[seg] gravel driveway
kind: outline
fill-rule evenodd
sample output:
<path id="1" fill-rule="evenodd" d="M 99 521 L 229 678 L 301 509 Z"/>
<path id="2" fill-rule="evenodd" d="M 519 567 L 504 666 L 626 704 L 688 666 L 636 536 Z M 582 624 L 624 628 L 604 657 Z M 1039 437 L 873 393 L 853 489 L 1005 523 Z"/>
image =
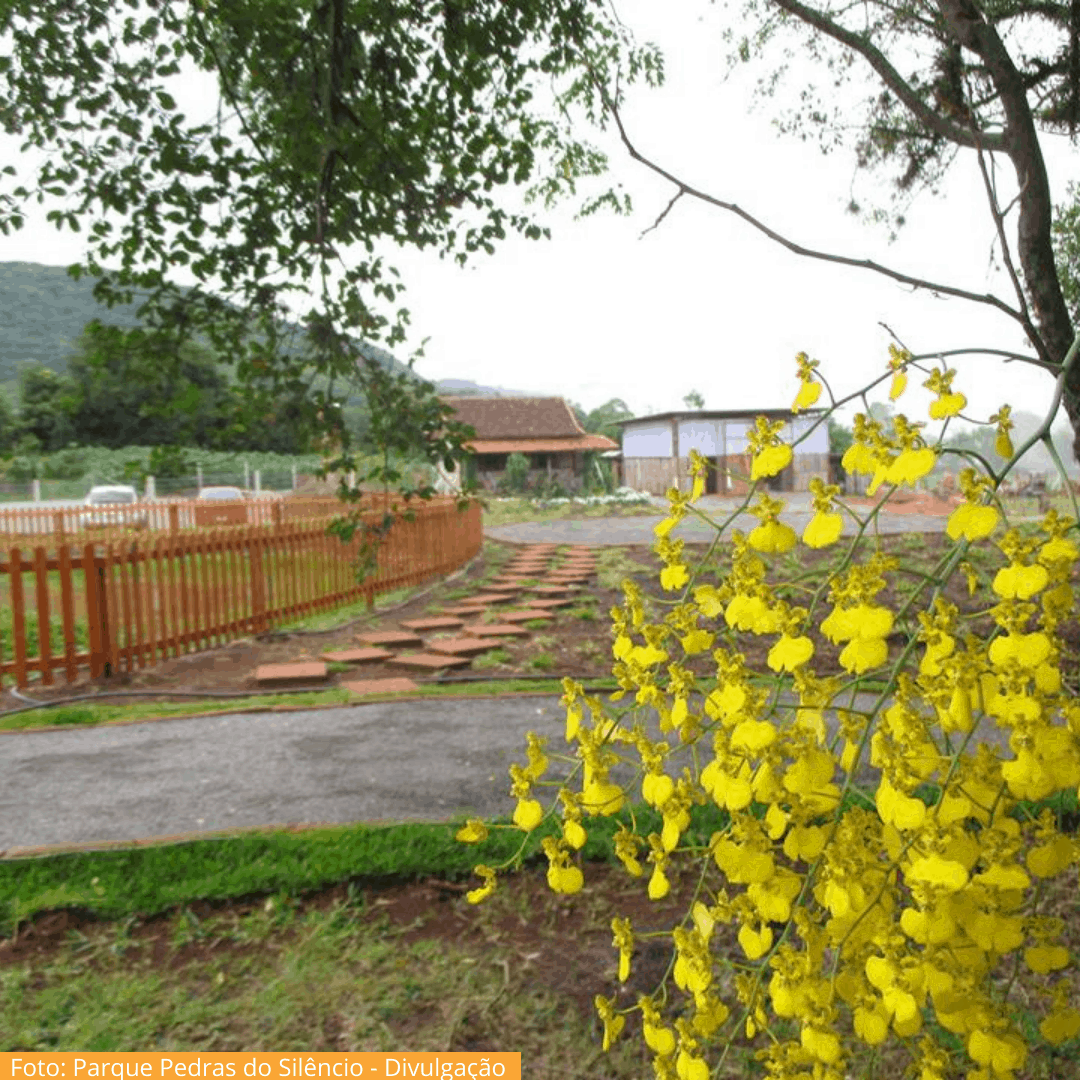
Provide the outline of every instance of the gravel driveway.
<path id="1" fill-rule="evenodd" d="M 592 546 L 651 545 L 655 540 L 653 529 L 660 517 L 642 516 L 631 517 L 567 519 L 547 522 L 528 522 L 485 528 L 485 535 L 493 539 L 513 543 L 554 543 L 583 544 Z M 890 534 L 943 532 L 948 518 L 943 514 L 896 513 L 885 512 L 877 517 L 877 527 L 880 532 Z M 786 507 L 780 518 L 801 534 L 813 514 L 808 493 L 784 493 Z M 691 543 L 712 541 L 716 530 L 691 514 L 672 531 L 672 538 L 682 538 Z M 706 496 L 697 505 L 709 515 L 722 522 L 742 501 Z M 736 519 L 733 526 L 747 532 L 758 524 L 757 519 L 743 512 Z M 854 523 L 845 516 L 844 535 L 852 535 L 855 531 Z M 657 510 L 662 513 L 667 507 L 667 500 L 656 498 Z"/>

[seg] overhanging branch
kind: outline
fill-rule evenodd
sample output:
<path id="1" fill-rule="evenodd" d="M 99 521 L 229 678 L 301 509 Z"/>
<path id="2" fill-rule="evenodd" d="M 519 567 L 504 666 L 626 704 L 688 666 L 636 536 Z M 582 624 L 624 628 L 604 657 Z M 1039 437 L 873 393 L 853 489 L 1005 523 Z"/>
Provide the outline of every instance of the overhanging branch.
<path id="1" fill-rule="evenodd" d="M 839 25 L 818 9 L 809 7 L 798 0 L 773 0 L 778 6 L 827 36 L 858 53 L 866 60 L 889 89 L 920 122 L 943 138 L 958 145 L 974 148 L 977 144 L 970 129 L 953 121 L 930 108 L 893 66 L 885 55 L 866 37 Z M 1003 135 L 988 132 L 979 134 L 979 144 L 990 150 L 1004 149 Z"/>
<path id="2" fill-rule="evenodd" d="M 951 296 L 994 307 L 1023 325 L 1025 321 L 1022 313 L 992 294 L 981 294 L 916 277 L 890 268 L 868 259 L 859 259 L 809 248 L 795 242 L 777 232 L 736 204 L 719 199 L 690 185 L 642 154 L 630 139 L 617 106 L 607 98 L 608 108 L 616 124 L 621 140 L 632 158 L 676 187 L 678 192 L 658 221 L 659 222 L 679 197 L 689 195 L 706 203 L 734 214 L 763 234 L 793 253 L 809 258 L 870 271 L 914 288 Z"/>

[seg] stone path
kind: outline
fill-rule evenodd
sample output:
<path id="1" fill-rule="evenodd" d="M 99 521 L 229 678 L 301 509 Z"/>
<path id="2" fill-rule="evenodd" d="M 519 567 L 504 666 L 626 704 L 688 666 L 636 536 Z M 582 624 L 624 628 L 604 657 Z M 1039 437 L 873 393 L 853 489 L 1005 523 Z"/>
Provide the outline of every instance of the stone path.
<path id="1" fill-rule="evenodd" d="M 473 658 L 498 647 L 508 639 L 528 638 L 531 624 L 546 624 L 552 620 L 554 608 L 572 603 L 576 593 L 593 579 L 596 569 L 595 554 L 582 546 L 547 543 L 524 546 L 482 592 L 458 600 L 432 617 L 401 621 L 398 630 L 356 634 L 359 648 L 325 653 L 319 661 L 259 666 L 255 679 L 264 687 L 323 682 L 328 676 L 327 662 L 345 663 L 359 667 L 365 663 L 383 662 L 406 671 L 435 673 L 471 667 Z M 342 683 L 349 691 L 361 695 L 416 691 L 418 685 L 408 678 L 349 681 Z M 455 637 L 435 636 L 455 632 Z"/>

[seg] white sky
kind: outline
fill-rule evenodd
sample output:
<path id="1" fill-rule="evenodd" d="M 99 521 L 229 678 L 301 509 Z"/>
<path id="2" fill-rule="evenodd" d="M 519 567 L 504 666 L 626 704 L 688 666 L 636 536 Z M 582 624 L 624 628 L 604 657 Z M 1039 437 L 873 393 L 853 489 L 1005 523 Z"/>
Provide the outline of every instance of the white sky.
<path id="1" fill-rule="evenodd" d="M 802 349 L 818 360 L 837 392 L 850 392 L 885 367 L 889 337 L 878 324 L 884 320 L 915 352 L 978 345 L 1028 352 L 1014 322 L 987 307 L 918 294 L 878 276 L 793 256 L 727 213 L 684 198 L 659 228 L 640 238 L 674 193 L 608 139 L 614 179 L 623 183 L 635 201 L 633 218 L 603 215 L 576 222 L 569 207 L 548 216 L 555 238 L 537 243 L 513 239 L 464 270 L 425 253 L 402 252 L 394 259 L 408 287 L 404 302 L 412 310 L 412 347 L 429 338 L 418 372 L 429 379 L 453 378 L 566 397 L 589 409 L 619 396 L 638 414 L 681 408 L 684 394 L 697 388 L 709 409 L 782 407 L 790 404 L 796 388 L 794 355 Z M 854 173 L 852 156 L 843 150 L 824 157 L 816 145 L 778 135 L 770 123 L 770 101 L 755 104 L 750 81 L 724 84 L 723 9 L 618 0 L 619 13 L 641 41 L 654 40 L 667 55 L 667 85 L 660 91 L 634 90 L 623 116 L 638 149 L 695 185 L 741 206 L 800 243 L 864 259 L 1015 302 L 1006 280 L 988 266 L 993 232 L 974 158 L 960 161 L 943 197 L 920 196 L 895 244 L 845 212 Z M 1053 381 L 1034 367 L 982 358 L 950 361 L 960 372 L 955 386 L 968 395 L 970 415 L 986 417 L 1007 400 L 1018 410 L 1044 412 Z M 32 206 L 27 228 L 0 240 L 0 258 L 63 265 L 81 258 L 81 237 L 44 222 L 45 207 Z M 212 79 L 185 79 L 177 97 L 196 119 L 208 115 L 216 98 Z M 1067 142 L 1048 147 L 1051 178 L 1058 199 L 1077 172 Z M 922 389 L 900 402 L 908 413 L 924 415 Z M 15 155 L 19 140 L 0 136 L 0 156 Z"/>

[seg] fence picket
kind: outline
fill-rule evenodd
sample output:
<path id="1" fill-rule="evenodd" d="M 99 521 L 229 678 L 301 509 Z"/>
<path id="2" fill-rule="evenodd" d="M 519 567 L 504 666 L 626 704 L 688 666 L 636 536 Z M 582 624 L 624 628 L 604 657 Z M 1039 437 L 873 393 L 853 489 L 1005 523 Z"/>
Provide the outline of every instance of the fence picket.
<path id="1" fill-rule="evenodd" d="M 10 587 L 10 594 L 12 613 L 14 675 L 18 686 L 22 687 L 27 685 L 27 647 L 25 627 L 25 607 L 22 574 L 21 550 L 16 546 L 9 550 L 9 563 L 11 576 Z"/>
<path id="2" fill-rule="evenodd" d="M 130 555 L 131 587 L 135 634 L 134 645 L 134 657 L 136 666 L 141 669 L 146 665 L 146 635 L 144 621 L 145 595 L 144 554 L 136 538 L 131 544 Z"/>
<path id="3" fill-rule="evenodd" d="M 61 593 L 61 613 L 63 626 L 65 674 L 68 682 L 74 682 L 78 676 L 77 647 L 75 625 L 73 569 L 71 559 L 71 549 L 64 541 L 58 548 L 58 569 Z"/>
<path id="4" fill-rule="evenodd" d="M 170 655 L 174 657 L 181 655 L 180 632 L 181 634 L 176 559 L 177 531 L 171 530 L 166 540 L 165 563 L 168 599 L 168 638 Z"/>
<path id="5" fill-rule="evenodd" d="M 100 677 L 104 672 L 106 660 L 106 625 L 102 608 L 102 596 L 99 586 L 98 569 L 96 565 L 96 545 L 88 542 L 82 548 L 82 564 L 89 635 L 90 659 L 90 678 Z"/>
<path id="6" fill-rule="evenodd" d="M 164 634 L 163 630 L 164 624 L 159 605 L 160 591 L 160 549 L 161 537 L 160 533 L 155 536 L 152 552 L 148 550 L 146 563 L 147 629 L 147 637 L 149 645 L 149 662 L 156 665 L 159 655 L 163 659 L 165 655 L 163 643 Z"/>
<path id="7" fill-rule="evenodd" d="M 34 563 L 39 645 L 39 655 L 41 678 L 43 685 L 52 685 L 54 681 L 52 667 L 51 616 L 48 582 L 47 553 L 44 547 L 37 546 L 34 553 Z"/>
<path id="8" fill-rule="evenodd" d="M 201 582 L 201 593 L 198 589 L 195 596 L 196 610 L 196 626 L 200 625 L 199 619 L 200 595 L 201 599 L 202 630 L 200 647 L 210 647 L 212 643 L 212 621 L 209 611 L 210 597 L 208 563 L 210 552 L 210 533 L 205 534 L 199 533 L 196 537 L 196 550 L 198 562 L 199 577 Z"/>
<path id="9" fill-rule="evenodd" d="M 107 655 L 111 673 L 115 675 L 120 672 L 119 653 L 120 623 L 120 608 L 118 599 L 114 555 L 114 541 L 110 540 L 105 547 L 102 581 L 105 594 L 105 609 L 107 633 Z"/>
<path id="10" fill-rule="evenodd" d="M 121 622 L 124 632 L 124 641 L 121 652 L 124 662 L 124 670 L 130 673 L 134 668 L 134 652 L 132 631 L 130 573 L 133 563 L 131 557 L 131 542 L 124 541 L 124 558 L 120 559 L 116 566 L 121 609 Z"/>

